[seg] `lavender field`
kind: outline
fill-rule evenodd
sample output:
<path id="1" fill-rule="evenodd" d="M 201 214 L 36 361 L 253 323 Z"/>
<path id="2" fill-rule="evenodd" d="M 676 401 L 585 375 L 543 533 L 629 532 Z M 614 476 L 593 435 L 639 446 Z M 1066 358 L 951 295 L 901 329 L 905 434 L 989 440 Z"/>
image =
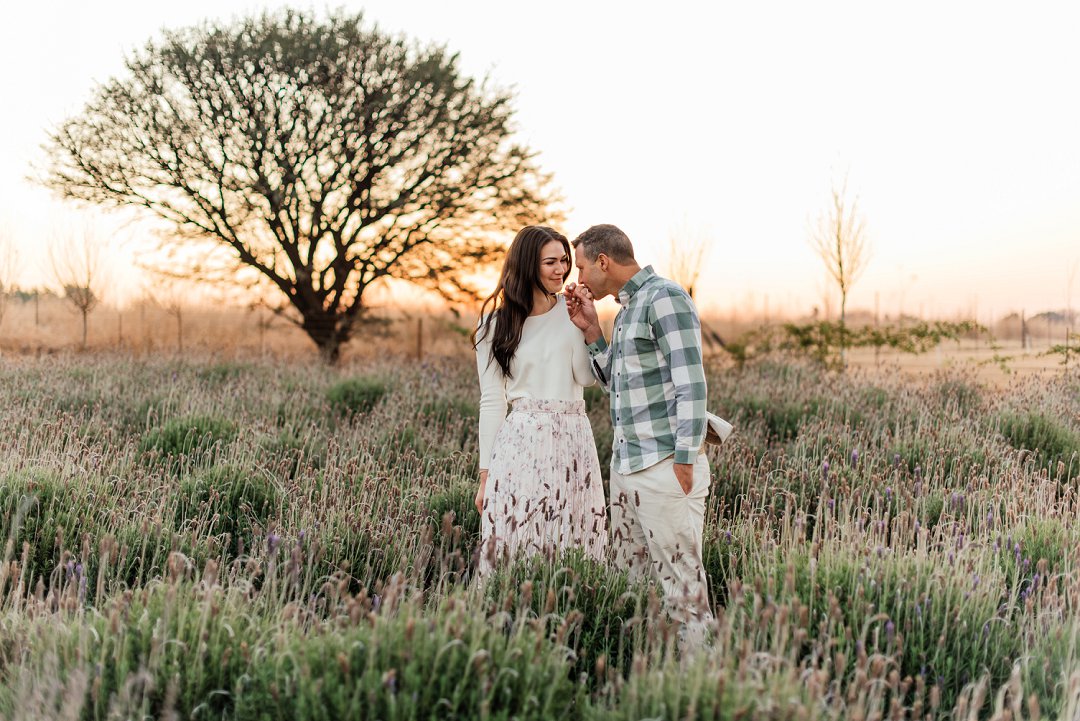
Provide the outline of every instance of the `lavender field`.
<path id="1" fill-rule="evenodd" d="M 5 543 L 0 571 L 0 714 L 7 719 L 696 719 L 1077 718 L 1080 713 L 1080 527 L 1080 375 L 1058 371 L 990 389 L 959 370 L 910 382 L 890 372 L 829 373 L 807 365 L 763 362 L 738 371 L 721 365 L 710 370 L 710 408 L 736 423 L 737 433 L 723 449 L 710 450 L 713 474 L 704 552 L 718 618 L 710 650 L 683 660 L 652 588 L 631 583 L 621 571 L 574 556 L 525 561 L 481 583 L 472 572 L 480 524 L 475 508 L 477 389 L 472 358 L 362 361 L 336 369 L 280 361 L 192 362 L 104 355 L 5 359 L 0 366 L 0 536 Z M 593 388 L 586 396 L 602 460 L 611 448 L 605 395 Z"/>

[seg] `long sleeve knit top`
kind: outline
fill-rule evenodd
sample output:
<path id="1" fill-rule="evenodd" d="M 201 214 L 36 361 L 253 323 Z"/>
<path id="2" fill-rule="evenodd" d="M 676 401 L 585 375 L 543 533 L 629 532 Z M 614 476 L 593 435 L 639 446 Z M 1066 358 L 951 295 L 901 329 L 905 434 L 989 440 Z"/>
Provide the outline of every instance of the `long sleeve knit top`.
<path id="1" fill-rule="evenodd" d="M 582 332 L 569 319 L 565 298 L 560 294 L 551 311 L 525 319 L 521 340 L 510 365 L 511 377 L 504 377 L 501 368 L 491 355 L 491 338 L 494 326 L 476 347 L 477 366 L 481 390 L 479 430 L 480 469 L 487 469 L 495 439 L 507 414 L 507 405 L 518 399 L 579 400 L 583 398 L 583 388 L 596 382 Z"/>

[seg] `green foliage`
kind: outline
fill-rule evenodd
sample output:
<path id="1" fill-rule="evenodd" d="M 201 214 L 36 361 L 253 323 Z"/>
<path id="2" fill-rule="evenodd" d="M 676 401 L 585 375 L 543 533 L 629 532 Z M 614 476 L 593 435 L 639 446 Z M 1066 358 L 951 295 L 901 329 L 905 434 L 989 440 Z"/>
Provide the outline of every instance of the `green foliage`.
<path id="1" fill-rule="evenodd" d="M 199 380 L 211 383 L 220 384 L 238 380 L 257 371 L 252 364 L 232 362 L 221 362 L 198 369 L 195 374 Z"/>
<path id="2" fill-rule="evenodd" d="M 522 559 L 507 568 L 497 570 L 487 582 L 484 589 L 490 613 L 503 612 L 520 622 L 535 619 L 534 625 L 547 634 L 550 639 L 572 650 L 574 676 L 584 675 L 593 689 L 603 684 L 607 672 L 597 673 L 600 667 L 627 674 L 633 658 L 635 632 L 631 630 L 631 621 L 644 613 L 648 602 L 646 585 L 632 583 L 624 573 L 587 558 L 581 552 L 571 551 L 556 559 L 537 557 Z"/>
<path id="3" fill-rule="evenodd" d="M 607 409 L 609 401 L 609 393 L 607 389 L 598 383 L 585 388 L 583 395 L 587 412 L 591 414 L 598 409 L 602 408 Z"/>
<path id="4" fill-rule="evenodd" d="M 7 414 L 0 473 L 0 522 L 10 551 L 0 569 L 0 653 L 0 717 L 36 718 L 367 718 L 513 718 L 889 718 L 894 712 L 922 718 L 989 717 L 996 699 L 1037 697 L 1044 717 L 1066 716 L 1070 674 L 1080 668 L 1071 586 L 1077 545 L 1075 480 L 1057 472 L 1080 410 L 1075 374 L 990 390 L 959 373 L 914 383 L 891 375 L 847 377 L 773 356 L 735 373 L 709 373 L 709 406 L 740 426 L 731 444 L 709 450 L 713 479 L 705 520 L 703 558 L 718 614 L 711 646 L 692 658 L 681 657 L 654 586 L 632 585 L 620 569 L 580 557 L 534 558 L 477 580 L 474 565 L 481 524 L 473 506 L 477 459 L 471 358 L 406 367 L 386 359 L 355 366 L 354 377 L 384 379 L 387 394 L 368 415 L 334 414 L 324 393 L 334 374 L 264 361 L 221 367 L 83 357 L 1 368 L 0 401 Z M 599 447 L 611 443 L 606 403 L 594 402 L 589 413 Z M 56 413 L 56 398 L 100 398 L 74 413 Z M 987 684 L 980 709 L 968 693 L 981 679 Z M 1020 688 L 1004 690 L 1014 666 Z"/>
<path id="5" fill-rule="evenodd" d="M 169 420 L 163 425 L 144 434 L 139 445 L 140 453 L 152 453 L 161 458 L 179 459 L 184 457 L 203 458 L 209 455 L 216 444 L 229 442 L 236 437 L 237 427 L 232 421 L 214 416 L 191 416 Z"/>
<path id="6" fill-rule="evenodd" d="M 479 420 L 479 409 L 475 401 L 459 398 L 437 398 L 423 402 L 420 406 L 420 414 L 425 420 L 440 424 L 444 424 L 462 419 L 472 422 Z"/>
<path id="7" fill-rule="evenodd" d="M 1008 412 L 1001 415 L 998 420 L 1001 432 L 1013 448 L 1034 452 L 1040 467 L 1053 467 L 1059 462 L 1064 463 L 1075 475 L 1080 469 L 1080 434 L 1058 421 L 1041 412 Z"/>
<path id="8" fill-rule="evenodd" d="M 786 323 L 779 327 L 765 326 L 746 333 L 725 347 L 740 368 L 750 360 L 767 357 L 775 353 L 811 360 L 830 368 L 842 369 L 840 350 L 846 348 L 887 348 L 904 353 L 923 354 L 946 340 L 958 340 L 965 335 L 986 330 L 974 322 L 920 322 L 909 325 L 853 328 L 847 325 L 830 321 L 819 321 L 811 323 Z"/>
<path id="9" fill-rule="evenodd" d="M 253 665 L 238 687 L 232 719 L 279 719 L 286 721 L 313 719 L 408 719 L 432 717 L 465 720 L 481 716 L 492 719 L 573 719 L 583 699 L 580 690 L 573 684 L 565 658 L 545 639 L 527 628 L 513 628 L 506 632 L 492 625 L 466 601 L 452 597 L 429 614 L 403 613 L 376 617 L 372 624 L 329 633 L 293 637 L 279 652 L 280 662 Z"/>
<path id="10" fill-rule="evenodd" d="M 181 481 L 175 520 L 178 528 L 198 527 L 201 535 L 215 536 L 228 533 L 233 549 L 240 540 L 250 549 L 256 529 L 265 530 L 270 520 L 283 514 L 283 497 L 276 484 L 265 476 L 236 467 L 219 465 L 208 468 L 186 477 Z"/>
<path id="11" fill-rule="evenodd" d="M 0 483 L 0 538 L 11 541 L 15 559 L 21 561 L 24 545 L 27 550 L 25 571 L 29 585 L 41 578 L 47 587 L 52 584 L 50 577 L 58 583 L 64 579 L 64 569 L 60 568 L 62 554 L 64 550 L 77 552 L 84 526 L 93 524 L 93 519 L 85 517 L 87 505 L 84 492 L 77 484 L 65 481 L 56 474 L 48 471 L 33 469 L 8 475 Z"/>
<path id="12" fill-rule="evenodd" d="M 473 548 L 480 543 L 481 521 L 480 516 L 475 507 L 474 502 L 479 482 L 462 479 L 445 490 L 437 492 L 428 499 L 427 506 L 431 513 L 433 522 L 437 524 L 443 523 L 443 519 L 448 516 L 450 523 L 461 527 L 464 547 Z"/>
<path id="13" fill-rule="evenodd" d="M 385 381 L 375 378 L 361 377 L 345 379 L 331 386 L 326 393 L 327 399 L 332 407 L 339 412 L 353 414 L 361 414 L 369 412 L 376 405 L 380 402 L 387 392 L 387 385 Z"/>
<path id="14" fill-rule="evenodd" d="M 802 424 L 808 419 L 817 416 L 822 403 L 817 399 L 798 401 L 782 399 L 774 399 L 757 396 L 747 396 L 734 401 L 733 405 L 736 410 L 736 419 L 742 423 L 755 420 L 763 423 L 767 438 L 771 441 L 783 443 L 796 437 Z"/>
<path id="15" fill-rule="evenodd" d="M 1075 364 L 1080 354 L 1080 333 L 1072 332 L 1067 332 L 1066 337 L 1066 342 L 1062 344 L 1054 344 L 1040 355 L 1045 356 L 1051 356 L 1056 355 L 1061 356 L 1060 364 L 1064 366 L 1068 366 L 1070 361 Z"/>

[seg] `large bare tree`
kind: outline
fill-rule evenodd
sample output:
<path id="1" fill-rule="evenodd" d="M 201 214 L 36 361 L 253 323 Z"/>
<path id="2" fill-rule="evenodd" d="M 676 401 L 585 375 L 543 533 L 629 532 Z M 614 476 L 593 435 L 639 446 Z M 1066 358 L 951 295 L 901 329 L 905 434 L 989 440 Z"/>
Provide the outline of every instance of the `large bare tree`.
<path id="1" fill-rule="evenodd" d="M 851 288 L 864 272 L 869 259 L 869 250 L 864 219 L 858 207 L 858 198 L 848 198 L 846 177 L 842 182 L 833 182 L 830 194 L 830 202 L 827 210 L 821 213 L 809 231 L 810 246 L 821 259 L 829 276 L 835 283 L 840 293 L 841 358 L 845 360 L 846 346 L 846 304 Z"/>
<path id="2" fill-rule="evenodd" d="M 101 85 L 83 111 L 60 125 L 49 139 L 50 163 L 43 182 L 67 196 L 92 203 L 142 208 L 167 221 L 166 249 L 212 240 L 217 253 L 175 253 L 167 270 L 177 276 L 219 279 L 255 278 L 277 289 L 277 307 L 302 327 L 330 361 L 336 360 L 363 310 L 363 291 L 383 276 L 409 280 L 454 299 L 469 296 L 468 272 L 497 254 L 506 232 L 526 223 L 552 219 L 554 197 L 530 150 L 512 141 L 510 93 L 462 75 L 456 55 L 439 46 L 422 46 L 367 25 L 361 15 L 338 11 L 323 18 L 287 9 L 222 25 L 210 24 L 171 32 L 125 59 L 126 73 Z"/>

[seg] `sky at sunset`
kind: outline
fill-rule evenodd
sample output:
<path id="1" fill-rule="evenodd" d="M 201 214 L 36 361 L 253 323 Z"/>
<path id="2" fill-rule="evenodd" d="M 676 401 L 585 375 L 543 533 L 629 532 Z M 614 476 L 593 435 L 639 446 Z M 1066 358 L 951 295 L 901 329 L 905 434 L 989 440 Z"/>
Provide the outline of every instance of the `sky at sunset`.
<path id="1" fill-rule="evenodd" d="M 807 225 L 826 204 L 831 180 L 846 174 L 865 217 L 872 253 L 866 273 L 855 287 L 848 307 L 944 315 L 975 313 L 981 321 L 1024 309 L 1028 314 L 1067 306 L 1070 271 L 1080 266 L 1080 95 L 1078 91 L 1080 7 L 1074 3 L 914 2 L 554 2 L 532 3 L 375 0 L 342 3 L 348 9 L 362 8 L 381 27 L 459 50 L 464 69 L 516 90 L 518 130 L 556 180 L 572 209 L 564 232 L 571 238 L 593 223 L 614 222 L 630 234 L 641 260 L 663 271 L 668 235 L 680 222 L 709 230 L 714 244 L 699 284 L 703 310 L 802 313 L 823 302 L 824 272 L 807 241 Z M 0 113 L 0 228 L 20 249 L 24 284 L 46 282 L 43 243 L 60 228 L 81 222 L 79 211 L 26 180 L 50 126 L 79 111 L 97 83 L 122 72 L 123 55 L 170 28 L 286 4 L 191 0 L 180 3 L 37 1 L 8 7 L 0 33 L 4 113 Z M 112 255 L 119 298 L 140 286 L 129 258 L 141 248 L 138 231 L 127 228 Z M 1072 306 L 1080 309 L 1080 271 L 1071 284 Z"/>

